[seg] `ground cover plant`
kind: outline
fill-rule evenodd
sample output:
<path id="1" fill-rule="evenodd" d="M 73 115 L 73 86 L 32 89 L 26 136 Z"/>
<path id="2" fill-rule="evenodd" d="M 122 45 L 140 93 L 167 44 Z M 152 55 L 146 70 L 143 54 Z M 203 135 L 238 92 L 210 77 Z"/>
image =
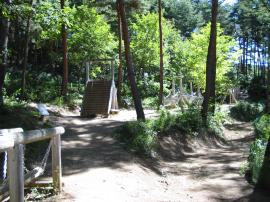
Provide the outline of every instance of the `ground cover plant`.
<path id="1" fill-rule="evenodd" d="M 232 117 L 238 120 L 243 121 L 253 121 L 259 116 L 263 113 L 264 107 L 264 105 L 259 103 L 252 103 L 245 101 L 240 101 L 234 106 L 230 109 L 230 113 Z"/>
<path id="2" fill-rule="evenodd" d="M 251 181 L 255 184 L 257 183 L 260 176 L 261 169 L 263 165 L 265 154 L 266 148 L 270 134 L 270 116 L 268 115 L 264 115 L 260 117 L 254 122 L 254 124 L 256 137 L 255 141 L 251 144 L 250 149 L 250 154 L 248 158 L 248 168 L 247 166 L 248 171 L 247 171 L 250 175 Z"/>
<path id="3" fill-rule="evenodd" d="M 170 136 L 171 133 L 177 131 L 179 135 L 191 137 L 199 137 L 204 135 L 211 134 L 218 138 L 222 138 L 223 131 L 222 127 L 227 117 L 225 113 L 220 111 L 218 107 L 215 114 L 216 115 L 209 115 L 209 120 L 206 126 L 204 126 L 202 120 L 200 112 L 201 107 L 196 105 L 192 105 L 183 112 L 181 110 L 172 113 L 165 109 L 160 111 L 158 118 L 154 118 L 146 120 L 145 122 L 141 121 L 137 121 L 129 122 L 125 124 L 119 129 L 115 133 L 115 137 L 119 140 L 125 143 L 125 148 L 133 152 L 143 155 L 150 156 L 152 152 L 156 150 L 157 148 L 158 139 L 163 136 Z"/>

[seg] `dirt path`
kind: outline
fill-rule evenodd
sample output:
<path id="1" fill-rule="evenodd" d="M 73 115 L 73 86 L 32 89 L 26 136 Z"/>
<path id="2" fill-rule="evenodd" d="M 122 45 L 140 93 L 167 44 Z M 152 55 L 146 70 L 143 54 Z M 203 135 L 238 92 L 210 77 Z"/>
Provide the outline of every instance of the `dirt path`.
<path id="1" fill-rule="evenodd" d="M 55 117 L 55 122 L 59 125 L 63 125 L 66 129 L 66 133 L 63 137 L 62 159 L 63 163 L 64 187 L 65 193 L 53 200 L 58 201 L 111 201 L 121 202 L 124 201 L 144 201 L 148 202 L 155 201 L 192 201 L 196 202 L 225 201 L 270 201 L 270 199 L 259 193 L 253 192 L 253 187 L 247 183 L 243 177 L 239 175 L 240 167 L 247 157 L 249 148 L 249 143 L 253 137 L 251 125 L 249 124 L 238 123 L 228 126 L 225 131 L 226 137 L 229 140 L 228 145 L 217 147 L 207 147 L 199 144 L 196 150 L 186 154 L 185 158 L 177 158 L 161 160 L 157 163 L 141 160 L 122 149 L 122 144 L 112 139 L 112 131 L 124 121 L 130 120 L 135 118 L 135 111 L 126 111 L 107 119 L 95 119 L 91 120 L 78 118 L 73 116 Z M 154 111 L 146 111 L 148 116 L 154 115 Z"/>

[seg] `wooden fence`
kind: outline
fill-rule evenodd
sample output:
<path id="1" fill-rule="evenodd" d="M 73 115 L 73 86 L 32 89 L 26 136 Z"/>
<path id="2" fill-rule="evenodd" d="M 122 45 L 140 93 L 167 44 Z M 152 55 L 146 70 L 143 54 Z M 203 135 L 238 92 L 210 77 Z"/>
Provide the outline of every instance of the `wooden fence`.
<path id="1" fill-rule="evenodd" d="M 43 170 L 39 168 L 33 170 L 25 175 L 24 174 L 24 166 L 23 160 L 24 158 L 23 145 L 44 140 L 48 139 L 52 139 L 52 168 L 53 186 L 56 192 L 61 192 L 62 187 L 62 183 L 61 179 L 62 175 L 61 158 L 61 136 L 65 131 L 63 127 L 56 127 L 54 128 L 22 132 L 18 132 L 19 129 L 3 131 L 0 134 L 0 152 L 7 151 L 8 155 L 7 169 L 8 173 L 8 183 L 0 187 L 0 201 L 4 199 L 5 193 L 9 193 L 10 199 L 11 202 L 24 202 L 24 185 L 30 182 L 42 174 Z"/>

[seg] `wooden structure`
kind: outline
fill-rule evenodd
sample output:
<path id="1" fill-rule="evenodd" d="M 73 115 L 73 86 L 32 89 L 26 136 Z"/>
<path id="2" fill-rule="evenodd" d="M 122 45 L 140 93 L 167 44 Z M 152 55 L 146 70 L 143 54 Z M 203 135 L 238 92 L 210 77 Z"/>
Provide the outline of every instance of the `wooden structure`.
<path id="1" fill-rule="evenodd" d="M 82 105 L 81 114 L 82 117 L 87 117 L 95 115 L 104 115 L 106 116 L 113 112 L 117 112 L 118 110 L 117 93 L 117 89 L 115 85 L 114 76 L 114 60 L 113 58 L 111 59 L 99 59 L 90 61 L 86 63 L 86 87 Z M 111 69 L 109 79 L 105 79 L 93 80 L 89 79 L 89 74 L 91 66 L 91 64 L 95 63 L 99 63 L 102 62 L 110 62 L 111 66 Z"/>
<path id="2" fill-rule="evenodd" d="M 61 176 L 62 178 L 61 157 L 61 140 L 60 136 L 64 133 L 64 127 L 57 127 L 55 128 L 45 129 L 41 130 L 37 130 L 22 132 L 16 132 L 12 131 L 3 133 L 0 136 L 0 152 L 7 151 L 8 155 L 8 163 L 7 167 L 8 171 L 8 180 L 5 184 L 0 187 L 0 201 L 4 200 L 9 194 L 11 202 L 24 202 L 24 185 L 31 182 L 45 172 L 40 167 L 36 168 L 25 175 L 24 176 L 23 151 L 23 145 L 47 139 L 52 139 L 52 169 L 53 185 L 56 192 L 61 192 L 62 187 Z"/>

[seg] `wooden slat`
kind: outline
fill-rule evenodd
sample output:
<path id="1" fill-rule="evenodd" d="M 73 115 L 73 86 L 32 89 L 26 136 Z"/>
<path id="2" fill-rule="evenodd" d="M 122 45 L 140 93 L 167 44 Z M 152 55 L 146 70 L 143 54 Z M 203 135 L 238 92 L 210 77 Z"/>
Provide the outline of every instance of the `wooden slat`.
<path id="1" fill-rule="evenodd" d="M 24 179 L 24 184 L 25 186 L 31 183 L 36 179 L 42 175 L 43 175 L 44 171 L 41 167 L 38 167 L 34 169 L 25 174 Z M 6 183 L 0 187 L 0 201 L 1 201 L 8 197 L 9 193 L 9 185 L 10 184 Z"/>
<path id="2" fill-rule="evenodd" d="M 97 80 L 98 81 L 94 81 L 88 82 L 85 93 L 84 97 L 82 110 L 81 115 L 85 117 L 92 115 L 101 114 L 108 114 L 109 102 L 110 102 L 111 86 L 112 82 L 111 81 Z"/>
<path id="3" fill-rule="evenodd" d="M 56 135 L 56 136 L 52 138 L 52 170 L 53 184 L 54 190 L 58 193 L 60 193 L 62 189 L 62 172 L 61 155 L 61 137 L 60 135 Z"/>
<path id="4" fill-rule="evenodd" d="M 10 201 L 13 202 L 23 202 L 24 200 L 24 175 L 23 156 L 23 146 L 22 144 L 18 144 L 12 149 L 8 150 L 8 169 L 9 187 Z"/>
<path id="5" fill-rule="evenodd" d="M 19 144 L 27 144 L 43 140 L 52 138 L 54 136 L 58 134 L 63 134 L 65 131 L 63 127 L 56 127 L 54 128 L 45 129 L 39 130 L 34 130 L 21 133 L 11 133 L 8 135 L 0 136 L 0 152 L 8 149 L 13 147 L 14 145 Z"/>

